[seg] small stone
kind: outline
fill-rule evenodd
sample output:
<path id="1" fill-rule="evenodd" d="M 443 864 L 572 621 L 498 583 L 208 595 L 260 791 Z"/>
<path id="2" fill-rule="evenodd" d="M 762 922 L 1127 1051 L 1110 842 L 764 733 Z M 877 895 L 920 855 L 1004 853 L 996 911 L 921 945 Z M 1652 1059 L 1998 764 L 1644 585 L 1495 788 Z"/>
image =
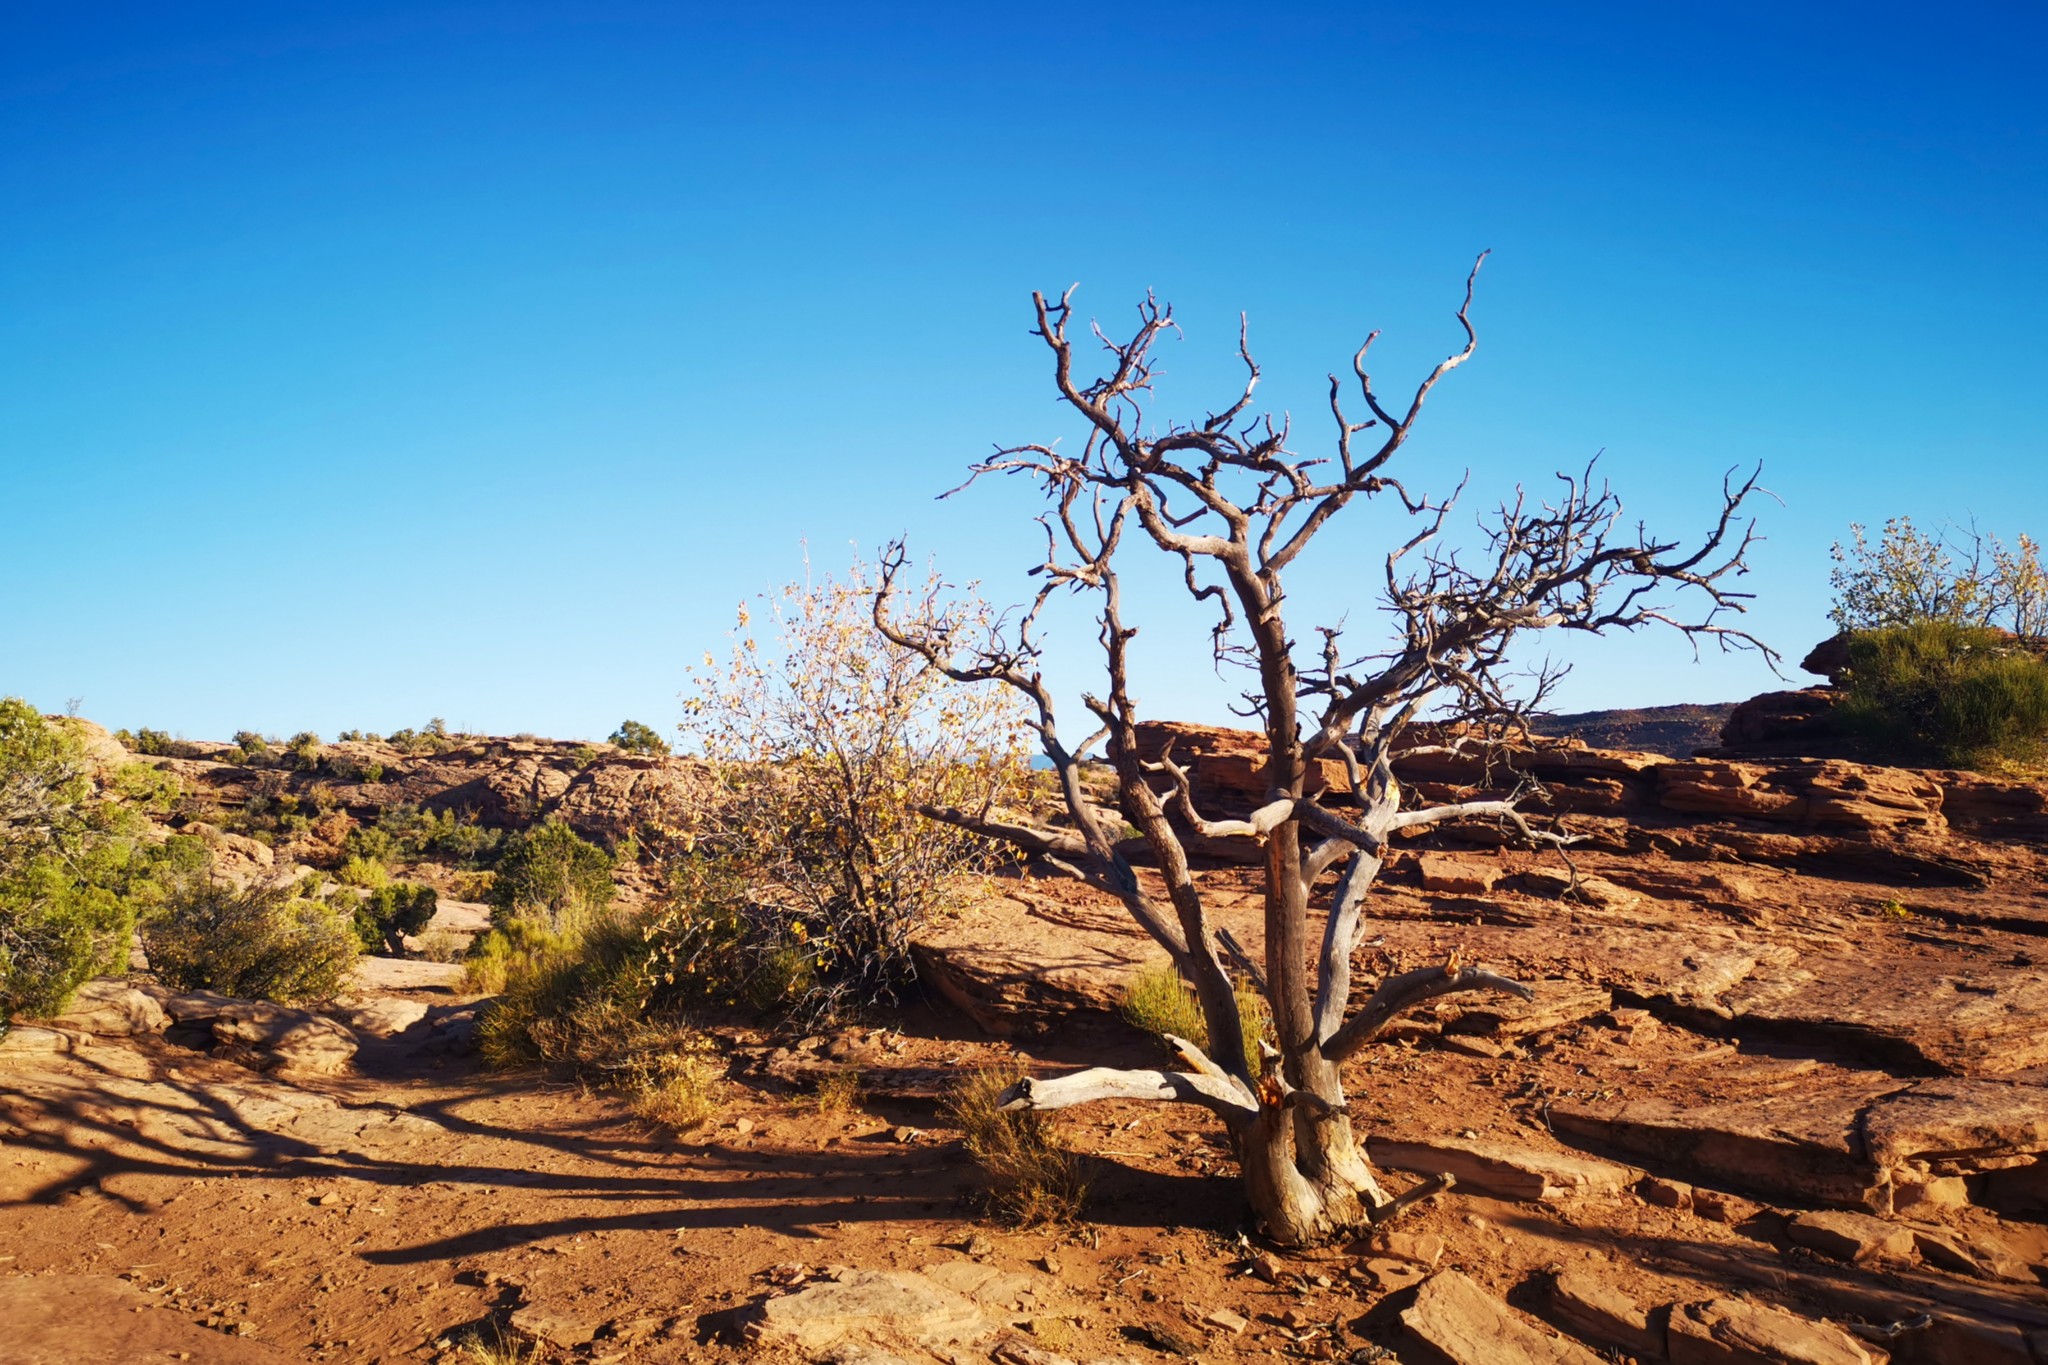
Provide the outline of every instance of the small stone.
<path id="1" fill-rule="evenodd" d="M 1983 1274 L 1983 1269 L 1974 1258 L 1947 1237 L 1923 1229 L 1915 1229 L 1912 1234 L 1916 1249 L 1924 1262 L 1937 1268 L 1968 1275 Z"/>
<path id="2" fill-rule="evenodd" d="M 1384 1257 L 1367 1257 L 1356 1263 L 1354 1270 L 1368 1280 L 1382 1294 L 1391 1294 L 1410 1287 L 1419 1282 L 1429 1273 L 1426 1267 L 1411 1261 Z"/>
<path id="3" fill-rule="evenodd" d="M 1047 1273 L 1057 1277 L 1063 1273 L 1063 1262 L 1056 1256 L 1050 1252 L 1039 1258 L 1039 1265 Z"/>
<path id="4" fill-rule="evenodd" d="M 1895 1175 L 1893 1186 L 1893 1210 L 1899 1213 L 1912 1212 L 1923 1217 L 1965 1207 L 1970 1203 L 1968 1186 L 1962 1176 L 1927 1177 L 1918 1179 L 1901 1179 Z"/>
<path id="5" fill-rule="evenodd" d="M 588 1344 L 596 1338 L 603 1324 L 574 1319 L 539 1306 L 526 1306 L 516 1310 L 510 1315 L 509 1324 L 516 1331 L 535 1340 L 564 1349 L 574 1349 Z"/>
<path id="6" fill-rule="evenodd" d="M 1683 1182 L 1652 1176 L 1644 1179 L 1637 1188 L 1645 1202 L 1654 1206 L 1678 1210 L 1687 1210 L 1693 1206 L 1693 1190 L 1691 1186 Z"/>
<path id="7" fill-rule="evenodd" d="M 742 1117 L 734 1120 L 731 1125 L 734 1131 L 742 1135 L 753 1133 L 755 1125 L 751 1119 Z"/>
<path id="8" fill-rule="evenodd" d="M 337 1193 L 327 1192 L 314 1197 L 310 1202 L 315 1206 L 328 1207 L 341 1203 L 341 1198 Z"/>
<path id="9" fill-rule="evenodd" d="M 1383 1229 L 1372 1238 L 1370 1245 L 1381 1256 L 1433 1268 L 1440 1262 L 1445 1250 L 1445 1242 L 1437 1234 Z"/>
<path id="10" fill-rule="evenodd" d="M 922 1139 L 924 1135 L 923 1131 L 911 1126 L 905 1125 L 896 1127 L 892 1132 L 893 1141 L 899 1144 L 912 1144 Z"/>
<path id="11" fill-rule="evenodd" d="M 1503 1045 L 1464 1035 L 1448 1035 L 1441 1039 L 1440 1045 L 1443 1050 L 1486 1060 L 1498 1060 L 1508 1051 Z"/>
<path id="12" fill-rule="evenodd" d="M 960 1247 L 968 1256 L 978 1258 L 992 1256 L 996 1249 L 994 1243 L 983 1234 L 974 1233 Z"/>
<path id="13" fill-rule="evenodd" d="M 1693 1210 L 1701 1217 L 1711 1221 L 1731 1226 L 1743 1223 L 1760 1212 L 1759 1206 L 1749 1200 L 1723 1192 L 1694 1187 L 1692 1193 Z"/>
<path id="14" fill-rule="evenodd" d="M 1497 864 L 1486 864 L 1463 858 L 1439 854 L 1423 853 L 1415 859 L 1423 890 L 1453 894 L 1484 895 L 1493 891 L 1504 873 Z"/>
<path id="15" fill-rule="evenodd" d="M 1206 1325 L 1240 1335 L 1247 1330 L 1250 1325 L 1249 1320 L 1240 1314 L 1227 1308 L 1216 1308 L 1204 1315 L 1201 1321 Z"/>

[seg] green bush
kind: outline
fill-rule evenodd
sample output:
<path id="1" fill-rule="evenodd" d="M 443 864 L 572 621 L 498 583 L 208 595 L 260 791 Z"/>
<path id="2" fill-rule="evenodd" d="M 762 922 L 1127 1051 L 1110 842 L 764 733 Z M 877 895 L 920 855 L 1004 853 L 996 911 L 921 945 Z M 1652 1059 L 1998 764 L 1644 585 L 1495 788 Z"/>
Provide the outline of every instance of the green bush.
<path id="1" fill-rule="evenodd" d="M 571 927 L 602 912 L 610 904 L 615 890 L 612 878 L 613 860 L 605 851 L 577 836 L 566 824 L 550 820 L 510 837 L 498 861 L 489 899 L 502 917 L 539 914 L 556 928 Z"/>
<path id="2" fill-rule="evenodd" d="M 384 809 L 374 826 L 360 826 L 350 831 L 343 843 L 344 854 L 376 859 L 388 863 L 434 856 L 472 863 L 490 857 L 503 837 L 502 831 L 483 827 L 448 810 L 427 811 L 414 804 L 399 804 Z"/>
<path id="3" fill-rule="evenodd" d="M 183 836 L 152 845 L 142 816 L 94 792 L 80 741 L 19 699 L 0 698 L 0 1025 L 17 1013 L 43 1017 L 60 1011 L 79 983 L 125 964 L 137 915 L 156 905 L 169 883 L 204 864 L 203 845 Z"/>
<path id="4" fill-rule="evenodd" d="M 348 831 L 343 841 L 342 850 L 345 856 L 352 859 L 362 859 L 388 863 L 395 860 L 400 852 L 400 842 L 380 819 L 379 825 L 367 826 L 360 825 Z"/>
<path id="5" fill-rule="evenodd" d="M 1999 630 L 1932 620 L 1895 628 L 1857 632 L 1850 636 L 1844 698 L 1837 710 L 1846 731 L 1859 737 L 1874 758 L 1894 762 L 1921 762 L 1965 768 L 2038 763 L 2048 751 L 2048 661 Z"/>
<path id="6" fill-rule="evenodd" d="M 653 728 L 635 720 L 627 719 L 609 738 L 610 743 L 627 752 L 659 756 L 670 754 L 670 746 Z"/>
<path id="7" fill-rule="evenodd" d="M 143 920 L 143 941 L 153 969 L 163 981 L 179 990 L 210 990 L 226 995 L 295 1004 L 330 998 L 342 987 L 361 950 L 351 909 L 305 894 L 305 886 L 254 886 L 242 890 L 211 880 L 196 879 L 170 896 L 160 912 Z"/>
<path id="8" fill-rule="evenodd" d="M 287 742 L 284 752 L 284 763 L 295 771 L 314 772 L 319 766 L 324 747 L 318 735 L 308 730 L 296 734 Z"/>
<path id="9" fill-rule="evenodd" d="M 715 1110 L 725 1068 L 709 1042 L 678 1013 L 657 1006 L 659 988 L 638 923 L 602 913 L 576 929 L 562 930 L 536 919 L 515 916 L 480 938 L 468 964 L 471 988 L 498 992 L 480 1018 L 477 1044 L 486 1064 L 503 1067 L 545 1063 L 561 1066 L 585 1081 L 624 1091 L 637 1115 L 661 1126 L 681 1131 L 702 1122 Z"/>
<path id="10" fill-rule="evenodd" d="M 438 895 L 432 887 L 414 883 L 392 882 L 374 890 L 355 907 L 354 925 L 363 950 L 367 952 L 386 952 L 393 956 L 402 956 L 404 951 L 403 937 L 420 935 L 438 908 Z"/>
<path id="11" fill-rule="evenodd" d="M 392 732 L 385 741 L 405 754 L 415 756 L 443 753 L 454 746 L 454 737 L 443 719 L 436 717 L 420 730 L 407 728 Z"/>
<path id="12" fill-rule="evenodd" d="M 179 748 L 177 742 L 166 732 L 145 727 L 135 732 L 132 743 L 128 746 L 132 751 L 145 756 L 175 756 Z"/>
<path id="13" fill-rule="evenodd" d="M 390 882 L 389 871 L 382 862 L 374 858 L 353 856 L 346 859 L 342 865 L 334 874 L 336 880 L 343 885 L 361 888 L 374 892 L 385 888 Z"/>
<path id="14" fill-rule="evenodd" d="M 175 806 L 183 793 L 181 785 L 174 775 L 144 763 L 124 763 L 107 777 L 108 792 L 128 806 L 158 815 L 168 814 Z"/>

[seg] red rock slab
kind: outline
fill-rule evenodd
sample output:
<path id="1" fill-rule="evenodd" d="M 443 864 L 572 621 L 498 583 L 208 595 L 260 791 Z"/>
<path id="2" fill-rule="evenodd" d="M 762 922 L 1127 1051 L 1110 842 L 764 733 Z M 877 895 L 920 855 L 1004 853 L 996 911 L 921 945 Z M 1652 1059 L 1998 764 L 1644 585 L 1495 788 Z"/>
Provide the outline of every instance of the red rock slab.
<path id="1" fill-rule="evenodd" d="M 1888 1213 L 1889 1181 L 1865 1156 L 1858 1132 L 1859 1117 L 1875 1097 L 1900 1084 L 1893 1078 L 1873 1078 L 1831 1089 L 1817 1077 L 1813 1088 L 1730 1103 L 1702 1104 L 1679 1097 L 1638 1099 L 1615 1105 L 1558 1104 L 1547 1111 L 1552 1129 L 1559 1137 L 1633 1157 L 1657 1172 L 1682 1174 L 1768 1198 Z"/>
<path id="2" fill-rule="evenodd" d="M 1910 1160 L 1967 1163 L 1983 1157 L 2004 1157 L 2022 1153 L 2048 1152 L 2048 1088 L 1995 1081 L 1939 1078 L 1923 1081 L 1872 1106 L 1862 1119 L 1862 1136 L 1871 1159 L 1882 1166 L 1898 1165 Z"/>
<path id="3" fill-rule="evenodd" d="M 108 1275 L 45 1275 L 0 1278 L 0 1365 L 124 1365 L 181 1358 L 210 1365 L 292 1365 L 294 1358 L 253 1338 L 235 1337 L 200 1326 L 127 1282 Z"/>
<path id="4" fill-rule="evenodd" d="M 1954 1074 L 1988 1077 L 2048 1064 L 2048 975 L 2038 969 L 1993 965 L 1952 954 L 1892 958 L 1878 971 L 1867 957 L 1846 954 L 1808 955 L 1777 965 L 1763 965 L 1720 995 L 1720 1002 L 1735 1018 L 1843 1042 L 1877 1059 L 1922 1062 Z"/>
<path id="5" fill-rule="evenodd" d="M 1549 1334 L 1457 1271 L 1442 1271 L 1422 1285 L 1413 1304 L 1400 1314 L 1402 1324 L 1417 1343 L 1402 1349 L 1402 1360 L 1449 1362 L 1458 1365 L 1598 1365 L 1598 1357 L 1573 1341 Z"/>
<path id="6" fill-rule="evenodd" d="M 1621 1165 L 1580 1155 L 1549 1152 L 1523 1145 L 1476 1140 L 1448 1139 L 1420 1142 L 1373 1137 L 1368 1141 L 1368 1156 L 1381 1167 L 1429 1175 L 1450 1173 L 1461 1190 L 1520 1201 L 1553 1201 L 1574 1196 L 1616 1192 L 1628 1186 L 1640 1174 Z"/>
<path id="7" fill-rule="evenodd" d="M 1871 1365 L 1872 1357 L 1848 1332 L 1829 1324 L 1812 1321 L 1784 1311 L 1740 1300 L 1723 1299 L 1681 1306 L 1673 1311 L 1667 1335 L 1671 1365 Z"/>
<path id="8" fill-rule="evenodd" d="M 1606 1277 L 1584 1269 L 1570 1269 L 1557 1274 L 1551 1284 L 1550 1300 L 1553 1319 L 1580 1339 L 1645 1358 L 1654 1358 L 1664 1354 L 1665 1334 L 1651 1325 L 1643 1309 Z"/>

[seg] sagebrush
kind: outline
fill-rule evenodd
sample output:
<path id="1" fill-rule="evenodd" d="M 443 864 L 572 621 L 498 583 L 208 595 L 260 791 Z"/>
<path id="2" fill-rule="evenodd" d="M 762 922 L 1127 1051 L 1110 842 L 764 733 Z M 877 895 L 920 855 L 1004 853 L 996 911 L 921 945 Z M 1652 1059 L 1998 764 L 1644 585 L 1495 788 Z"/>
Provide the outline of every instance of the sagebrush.
<path id="1" fill-rule="evenodd" d="M 686 838 L 684 855 L 671 861 L 668 913 L 654 928 L 668 978 L 715 999 L 744 1000 L 814 1020 L 897 1000 L 915 977 L 909 946 L 912 930 L 940 909 L 954 879 L 992 866 L 991 842 L 921 815 L 929 807 L 986 811 L 1021 797 L 1027 786 L 1018 709 L 1009 698 L 954 689 L 922 659 L 876 634 L 869 617 L 870 573 L 856 561 L 847 579 L 791 584 L 767 600 L 768 631 L 757 632 L 743 607 L 730 659 L 721 667 L 707 657 L 683 724 L 718 782 L 718 798 Z"/>

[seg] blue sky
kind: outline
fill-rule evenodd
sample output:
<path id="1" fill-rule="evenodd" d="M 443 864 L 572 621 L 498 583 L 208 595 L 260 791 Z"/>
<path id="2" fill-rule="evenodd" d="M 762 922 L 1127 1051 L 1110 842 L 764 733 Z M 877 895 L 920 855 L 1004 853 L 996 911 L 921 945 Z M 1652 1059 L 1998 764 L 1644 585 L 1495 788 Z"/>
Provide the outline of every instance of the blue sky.
<path id="1" fill-rule="evenodd" d="M 721 645 L 739 599 L 898 535 L 999 599 L 1026 593 L 1036 504 L 1021 484 L 933 501 L 989 443 L 1069 435 L 1029 328 L 1028 291 L 1079 282 L 1082 311 L 1120 327 L 1147 287 L 1174 301 L 1187 337 L 1168 350 L 1162 411 L 1213 407 L 1245 309 L 1272 405 L 1294 410 L 1302 450 L 1323 441 L 1322 379 L 1376 326 L 1379 375 L 1419 374 L 1458 339 L 1450 316 L 1472 255 L 1493 248 L 1474 309 L 1480 352 L 1441 388 L 1406 459 L 1410 478 L 1443 489 L 1469 467 L 1476 505 L 1593 455 L 1653 528 L 1700 527 L 1723 469 L 1762 460 L 1768 485 L 1752 624 L 1794 658 L 1825 632 L 1827 547 L 1854 520 L 1977 516 L 1991 531 L 2048 533 L 2043 241 L 2047 187 L 2038 6 L 1762 6 L 1111 6 L 11 5 L 0 15 L 0 693 L 190 735 L 400 727 L 437 715 L 472 729 L 600 737 L 625 716 L 671 725 L 691 662 Z M 1763 668 L 1648 635 L 1577 649 L 1568 708 L 1739 698 L 1774 684 Z M 1236 685 L 1210 673 L 1170 580 L 1134 568 L 1148 710 L 1217 719 Z M 1366 520 L 1325 544 L 1297 587 L 1297 628 L 1346 610 L 1365 629 L 1382 523 Z M 1092 636 L 1072 620 L 1052 640 L 1061 681 L 1085 684 Z"/>

